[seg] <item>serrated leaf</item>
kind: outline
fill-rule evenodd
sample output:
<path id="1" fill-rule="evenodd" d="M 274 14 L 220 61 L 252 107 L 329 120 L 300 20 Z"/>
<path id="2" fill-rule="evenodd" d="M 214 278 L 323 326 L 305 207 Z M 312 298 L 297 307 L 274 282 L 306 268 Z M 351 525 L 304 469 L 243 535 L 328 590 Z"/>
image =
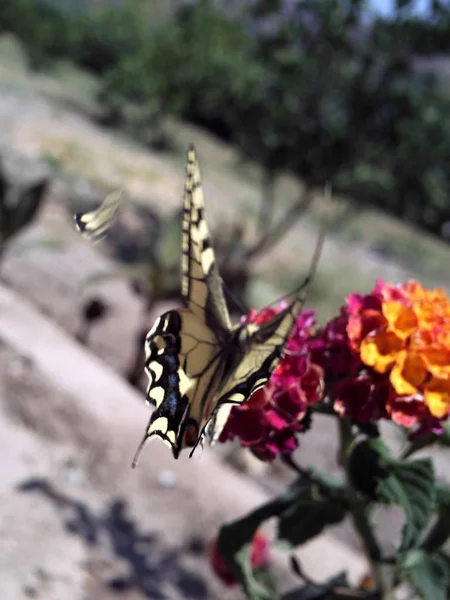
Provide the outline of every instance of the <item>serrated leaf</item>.
<path id="1" fill-rule="evenodd" d="M 284 594 L 280 600 L 332 600 L 335 596 L 332 592 L 333 589 L 338 586 L 347 587 L 348 583 L 346 573 L 342 572 L 323 583 L 319 584 L 310 584 L 299 587 Z M 341 595 L 340 593 L 339 598 L 346 597 Z"/>
<path id="2" fill-rule="evenodd" d="M 423 530 L 430 518 L 435 506 L 434 472 L 432 463 L 429 459 L 415 460 L 395 460 L 389 454 L 386 446 L 379 440 L 364 440 L 355 447 L 349 461 L 349 468 L 352 481 L 356 488 L 376 501 L 388 504 L 397 504 L 405 510 L 406 521 L 402 534 L 401 550 L 405 550 L 416 546 Z"/>
<path id="3" fill-rule="evenodd" d="M 380 497 L 384 497 L 385 501 L 402 506 L 406 515 L 406 522 L 402 534 L 401 550 L 414 547 L 418 540 L 423 529 L 428 522 L 434 509 L 435 503 L 434 472 L 431 460 L 425 459 L 414 461 L 399 461 L 391 465 L 391 472 L 388 477 L 380 481 L 377 490 Z"/>
<path id="4" fill-rule="evenodd" d="M 322 532 L 326 526 L 337 524 L 342 521 L 346 514 L 347 510 L 347 506 L 338 499 L 325 497 L 321 495 L 312 485 L 302 491 L 298 496 L 295 502 L 286 509 L 280 516 L 278 526 L 278 540 L 287 544 L 290 548 L 302 545 Z"/>
<path id="5" fill-rule="evenodd" d="M 398 565 L 401 576 L 411 585 L 422 600 L 447 600 L 447 591 L 450 581 L 450 570 L 449 565 L 439 554 L 428 554 L 421 550 L 413 550 L 400 557 Z"/>

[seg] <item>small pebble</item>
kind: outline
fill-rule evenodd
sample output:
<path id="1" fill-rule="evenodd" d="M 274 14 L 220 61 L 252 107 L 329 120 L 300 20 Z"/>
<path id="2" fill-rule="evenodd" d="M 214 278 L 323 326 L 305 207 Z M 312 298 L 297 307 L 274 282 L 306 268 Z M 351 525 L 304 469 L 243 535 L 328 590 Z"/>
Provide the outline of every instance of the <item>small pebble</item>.
<path id="1" fill-rule="evenodd" d="M 176 482 L 176 478 L 175 474 L 171 471 L 167 470 L 162 470 L 158 475 L 158 483 L 163 487 L 168 488 L 172 488 L 174 487 Z"/>
<path id="2" fill-rule="evenodd" d="M 60 472 L 61 477 L 66 483 L 74 485 L 80 483 L 82 479 L 83 475 L 82 476 L 82 471 L 72 460 L 68 460 L 62 468 Z"/>

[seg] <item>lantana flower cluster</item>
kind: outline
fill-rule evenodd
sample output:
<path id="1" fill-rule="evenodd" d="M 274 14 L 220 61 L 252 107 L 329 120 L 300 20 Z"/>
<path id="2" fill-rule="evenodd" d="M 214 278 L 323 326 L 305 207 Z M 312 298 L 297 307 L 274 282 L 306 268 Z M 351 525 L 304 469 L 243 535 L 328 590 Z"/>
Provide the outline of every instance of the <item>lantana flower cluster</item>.
<path id="1" fill-rule="evenodd" d="M 261 460 L 272 460 L 280 454 L 290 454 L 298 447 L 297 434 L 305 428 L 302 422 L 309 408 L 322 401 L 330 403 L 338 414 L 361 424 L 372 423 L 384 418 L 411 429 L 414 435 L 442 432 L 442 423 L 450 415 L 450 300 L 442 289 L 427 290 L 420 283 L 411 280 L 395 286 L 380 280 L 368 295 L 351 294 L 337 316 L 320 329 L 316 329 L 314 312 L 301 313 L 287 343 L 285 354 L 265 388 L 255 392 L 247 402 L 233 409 L 220 438 L 221 442 L 238 438 L 242 446 L 249 447 Z M 276 308 L 267 308 L 258 313 L 252 310 L 245 321 L 262 324 L 285 307 L 281 305 Z"/>
<path id="2" fill-rule="evenodd" d="M 312 357 L 324 368 L 329 397 L 333 398 L 335 410 L 342 415 L 363 423 L 387 417 L 401 426 L 439 433 L 442 429 L 441 422 L 447 418 L 450 412 L 450 301 L 442 289 L 427 290 L 415 280 L 395 286 L 379 280 L 369 295 L 350 294 L 340 315 L 327 324 L 312 346 Z"/>
<path id="3" fill-rule="evenodd" d="M 239 437 L 242 446 L 250 448 L 256 456 L 263 460 L 272 460 L 280 454 L 290 454 L 298 447 L 297 433 L 303 429 L 302 421 L 308 408 L 320 401 L 323 395 L 323 372 L 321 367 L 312 363 L 308 344 L 314 331 L 315 319 L 314 312 L 305 312 L 299 316 L 286 346 L 285 354 L 265 387 L 255 392 L 247 402 L 238 407 L 234 407 L 220 438 L 221 443 Z M 261 324 L 270 319 L 286 306 L 282 302 L 277 308 L 266 308 L 259 312 L 251 311 L 244 321 Z"/>

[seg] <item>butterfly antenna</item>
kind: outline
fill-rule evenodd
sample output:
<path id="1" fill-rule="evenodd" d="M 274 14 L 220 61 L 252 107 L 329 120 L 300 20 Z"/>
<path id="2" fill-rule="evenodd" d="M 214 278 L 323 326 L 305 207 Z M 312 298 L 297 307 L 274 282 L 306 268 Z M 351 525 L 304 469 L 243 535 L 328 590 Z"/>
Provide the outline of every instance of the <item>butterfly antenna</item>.
<path id="1" fill-rule="evenodd" d="M 141 454 L 149 438 L 146 433 L 145 435 L 138 447 L 138 448 L 134 456 L 131 466 L 134 469 L 137 465 Z"/>
<path id="2" fill-rule="evenodd" d="M 298 294 L 307 289 L 315 276 L 325 240 L 327 228 L 328 228 L 328 210 L 325 217 L 321 217 L 318 236 L 310 267 L 307 275 L 300 285 L 291 294 Z M 331 185 L 328 181 L 325 186 L 324 195 L 328 205 L 331 201 Z M 287 295 L 286 294 L 281 296 L 267 306 L 273 306 L 285 299 Z"/>
<path id="3" fill-rule="evenodd" d="M 228 297 L 235 305 L 240 312 L 240 313 L 244 315 L 248 312 L 248 308 L 246 308 L 244 304 L 240 301 L 237 298 L 231 291 L 227 285 L 223 281 L 223 288 L 225 292 Z"/>

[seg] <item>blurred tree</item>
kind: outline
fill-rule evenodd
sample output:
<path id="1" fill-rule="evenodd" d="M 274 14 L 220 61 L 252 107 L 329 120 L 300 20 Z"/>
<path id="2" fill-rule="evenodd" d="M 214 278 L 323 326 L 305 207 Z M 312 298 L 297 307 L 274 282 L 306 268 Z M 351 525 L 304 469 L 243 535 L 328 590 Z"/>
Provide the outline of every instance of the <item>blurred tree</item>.
<path id="1" fill-rule="evenodd" d="M 104 96 L 121 108 L 128 102 L 141 104 L 143 121 L 159 124 L 166 114 L 175 114 L 206 126 L 226 139 L 234 141 L 245 156 L 259 163 L 263 168 L 262 197 L 258 221 L 259 234 L 251 246 L 240 243 L 240 257 L 234 262 L 242 263 L 269 249 L 310 205 L 314 189 L 330 182 L 334 191 L 347 194 L 352 200 L 352 210 L 374 205 L 402 218 L 408 219 L 436 234 L 450 216 L 449 194 L 450 124 L 450 104 L 431 73 L 417 73 L 409 31 L 412 21 L 407 2 L 399 3 L 394 17 L 367 22 L 364 0 L 299 0 L 289 3 L 279 0 L 256 0 L 240 11 L 229 10 L 208 0 L 201 0 L 180 7 L 172 19 L 157 29 L 138 54 L 125 57 L 106 77 Z M 280 173 L 287 170 L 297 173 L 305 185 L 301 187 L 298 201 L 286 209 L 279 221 L 273 219 L 275 182 Z M 443 28 L 440 19 L 434 18 L 422 22 L 424 32 L 431 37 L 435 28 Z M 445 11 L 442 3 L 433 10 Z"/>
<path id="2" fill-rule="evenodd" d="M 446 85 L 435 76 L 433 69 L 418 63 L 417 56 L 450 49 L 450 6 L 446 0 L 432 0 L 427 16 L 415 13 L 409 0 L 398 1 L 392 16 L 368 20 L 365 0 L 255 0 L 246 3 L 205 1 L 168 3 L 164 12 L 156 8 L 162 4 L 149 0 L 131 0 L 116 6 L 106 3 L 96 7 L 69 11 L 48 0 L 19 0 L 13 3 L 0 3 L 0 28 L 15 31 L 30 45 L 34 61 L 47 54 L 65 54 L 105 76 L 101 97 L 110 123 L 132 122 L 133 130 L 153 146 L 168 146 L 162 132 L 166 115 L 176 115 L 207 127 L 226 139 L 235 142 L 244 156 L 261 164 L 263 172 L 261 201 L 258 222 L 259 233 L 251 245 L 245 244 L 239 227 L 233 234 L 236 245 L 234 264 L 242 264 L 269 249 L 310 205 L 314 190 L 329 181 L 336 192 L 344 193 L 352 200 L 351 211 L 373 205 L 412 222 L 439 236 L 450 217 L 450 96 Z M 298 201 L 285 210 L 279 221 L 274 220 L 275 184 L 280 173 L 289 170 L 302 179 Z M 36 6 L 46 6 L 42 15 Z"/>

